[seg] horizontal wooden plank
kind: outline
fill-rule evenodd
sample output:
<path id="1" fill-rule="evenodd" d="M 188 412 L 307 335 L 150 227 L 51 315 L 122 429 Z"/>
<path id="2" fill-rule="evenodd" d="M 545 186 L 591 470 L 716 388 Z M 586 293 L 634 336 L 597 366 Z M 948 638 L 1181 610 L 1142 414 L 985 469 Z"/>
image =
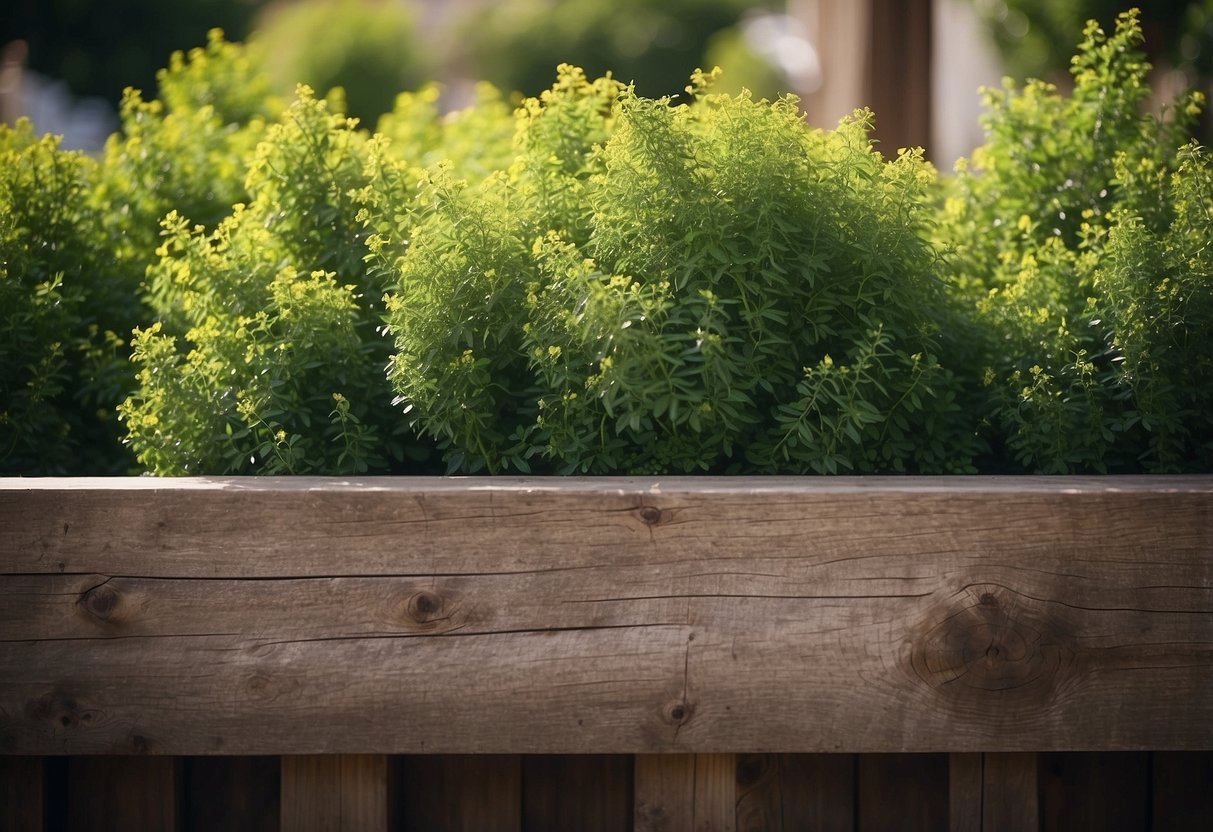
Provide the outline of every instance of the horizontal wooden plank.
<path id="1" fill-rule="evenodd" d="M 1054 552 L 1080 565 L 1114 563 L 1128 567 L 1161 556 L 1157 528 L 1167 528 L 1166 559 L 1208 569 L 1213 476 L 1175 478 L 899 478 L 573 479 L 383 478 L 357 482 L 316 478 L 199 480 L 118 479 L 0 479 L 0 573 L 86 573 L 154 577 L 283 577 L 287 576 L 476 574 L 532 571 L 600 564 L 651 563 L 661 559 L 864 557 L 890 554 L 941 558 L 995 555 L 1015 563 Z"/>
<path id="2" fill-rule="evenodd" d="M 0 753 L 156 753 L 171 754 L 1014 751 L 1213 748 L 1213 477 L 1101 479 L 942 478 L 666 480 L 226 480 L 2 481 L 0 488 Z"/>

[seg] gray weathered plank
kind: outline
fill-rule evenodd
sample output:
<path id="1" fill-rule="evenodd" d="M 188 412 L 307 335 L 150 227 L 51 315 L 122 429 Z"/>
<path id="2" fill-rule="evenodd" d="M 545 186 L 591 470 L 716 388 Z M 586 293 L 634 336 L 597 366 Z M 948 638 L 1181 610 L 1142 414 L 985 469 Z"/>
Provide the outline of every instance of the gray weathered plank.
<path id="1" fill-rule="evenodd" d="M 541 753 L 999 751 L 1213 747 L 1213 477 L 1096 479 L 890 479 L 430 480 L 0 481 L 0 753 Z"/>

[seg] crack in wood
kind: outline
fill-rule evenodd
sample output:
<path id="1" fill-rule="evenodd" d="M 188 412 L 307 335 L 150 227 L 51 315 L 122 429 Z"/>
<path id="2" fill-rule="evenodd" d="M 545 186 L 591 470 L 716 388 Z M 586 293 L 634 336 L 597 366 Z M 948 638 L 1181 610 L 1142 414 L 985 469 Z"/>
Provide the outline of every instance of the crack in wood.
<path id="1" fill-rule="evenodd" d="M 685 628 L 685 624 L 677 622 L 650 622 L 630 624 L 578 626 L 465 631 L 467 624 L 447 631 L 430 632 L 404 632 L 393 634 L 364 634 L 267 641 L 257 641 L 256 646 L 261 647 L 282 645 L 346 641 L 432 638 L 463 638 L 485 636 L 528 635 L 538 635 L 569 632 L 582 632 L 660 628 Z"/>

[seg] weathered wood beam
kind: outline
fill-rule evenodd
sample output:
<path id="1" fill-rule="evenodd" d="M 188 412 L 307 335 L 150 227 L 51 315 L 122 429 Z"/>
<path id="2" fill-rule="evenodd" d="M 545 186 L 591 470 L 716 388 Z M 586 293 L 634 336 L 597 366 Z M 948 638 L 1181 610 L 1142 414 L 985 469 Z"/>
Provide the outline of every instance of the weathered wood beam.
<path id="1" fill-rule="evenodd" d="M 1213 477 L 1037 478 L 933 478 L 374 479 L 0 480 L 0 753 L 310 754 L 335 753 L 988 752 L 1213 748 Z"/>

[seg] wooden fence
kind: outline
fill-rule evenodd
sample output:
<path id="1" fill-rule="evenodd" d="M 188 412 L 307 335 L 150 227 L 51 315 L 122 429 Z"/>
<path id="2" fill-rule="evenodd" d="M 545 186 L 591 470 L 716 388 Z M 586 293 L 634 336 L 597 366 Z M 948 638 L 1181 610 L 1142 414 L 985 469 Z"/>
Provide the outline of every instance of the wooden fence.
<path id="1" fill-rule="evenodd" d="M 801 478 L 0 480 L 0 828 L 461 829 L 1208 829 L 1213 818 L 1213 477 L 1156 478 Z"/>

